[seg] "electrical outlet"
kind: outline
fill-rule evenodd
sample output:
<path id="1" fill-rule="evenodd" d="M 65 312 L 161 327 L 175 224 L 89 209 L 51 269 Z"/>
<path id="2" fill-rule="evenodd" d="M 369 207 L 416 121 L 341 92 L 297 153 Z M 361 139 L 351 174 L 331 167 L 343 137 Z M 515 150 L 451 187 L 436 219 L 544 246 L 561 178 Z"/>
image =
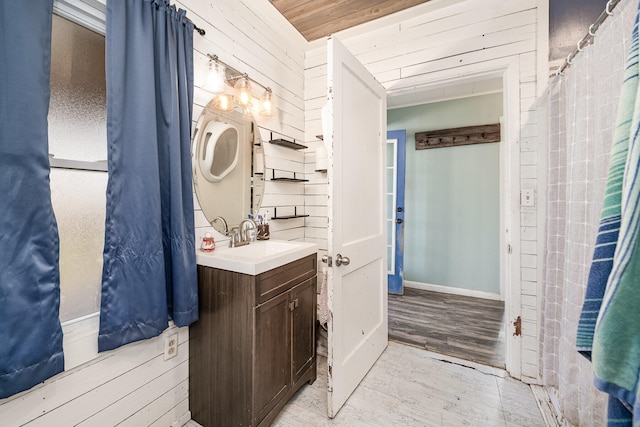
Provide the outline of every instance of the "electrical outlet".
<path id="1" fill-rule="evenodd" d="M 178 344 L 178 337 L 177 332 L 169 335 L 165 336 L 164 355 L 164 359 L 165 361 L 176 356 L 177 356 Z"/>

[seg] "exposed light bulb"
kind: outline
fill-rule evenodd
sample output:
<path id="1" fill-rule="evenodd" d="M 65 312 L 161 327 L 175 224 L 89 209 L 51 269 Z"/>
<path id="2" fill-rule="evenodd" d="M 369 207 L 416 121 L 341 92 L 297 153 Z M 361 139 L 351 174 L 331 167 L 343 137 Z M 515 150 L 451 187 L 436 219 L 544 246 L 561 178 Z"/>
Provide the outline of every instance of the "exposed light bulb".
<path id="1" fill-rule="evenodd" d="M 230 95 L 225 93 L 222 93 L 217 96 L 217 100 L 215 106 L 218 109 L 224 111 L 228 111 L 232 109 L 233 108 L 231 96 Z"/>
<path id="2" fill-rule="evenodd" d="M 241 78 L 239 78 L 234 87 L 235 89 L 235 100 L 239 105 L 244 106 L 248 106 L 251 102 L 251 85 L 245 73 Z"/>
<path id="3" fill-rule="evenodd" d="M 261 108 L 260 113 L 267 116 L 271 116 L 273 112 L 273 96 L 272 92 L 270 88 L 267 88 L 262 97 L 260 102 Z"/>
<path id="4" fill-rule="evenodd" d="M 203 88 L 209 92 L 216 94 L 224 92 L 225 84 L 224 67 L 220 64 L 211 59 L 209 62 L 209 68 L 207 76 L 207 80 Z"/>

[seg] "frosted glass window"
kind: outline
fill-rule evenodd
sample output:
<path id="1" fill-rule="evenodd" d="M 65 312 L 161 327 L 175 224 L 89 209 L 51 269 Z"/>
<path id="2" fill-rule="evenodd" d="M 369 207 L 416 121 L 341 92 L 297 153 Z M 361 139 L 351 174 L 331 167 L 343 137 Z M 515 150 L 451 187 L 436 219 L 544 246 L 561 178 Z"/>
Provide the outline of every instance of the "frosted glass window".
<path id="1" fill-rule="evenodd" d="M 106 125 L 105 44 L 105 37 L 54 14 L 52 32 L 51 78 L 51 96 L 49 114 L 49 151 L 55 158 L 87 162 L 95 162 L 107 160 Z M 60 264 L 61 295 L 60 318 L 63 322 L 99 311 L 105 221 L 107 173 L 75 169 L 53 168 L 50 173 L 52 201 L 60 236 Z"/>
<path id="2" fill-rule="evenodd" d="M 107 159 L 106 128 L 105 41 L 105 37 L 57 15 L 53 15 L 52 32 L 51 77 L 51 93 L 49 117 L 49 152 L 56 158 L 87 161 L 93 162 Z"/>
<path id="3" fill-rule="evenodd" d="M 105 221 L 107 173 L 101 172 L 51 168 L 51 184 L 52 200 L 58 226 L 60 239 L 60 256 L 59 260 L 61 287 L 61 296 L 60 317 L 61 321 L 71 320 L 98 311 L 100 298 Z"/>

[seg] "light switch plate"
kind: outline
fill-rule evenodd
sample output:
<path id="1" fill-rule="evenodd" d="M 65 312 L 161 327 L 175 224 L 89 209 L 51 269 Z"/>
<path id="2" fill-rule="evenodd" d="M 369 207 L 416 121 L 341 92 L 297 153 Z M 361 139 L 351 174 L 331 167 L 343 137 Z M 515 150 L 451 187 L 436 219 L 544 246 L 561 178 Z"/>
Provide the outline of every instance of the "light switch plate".
<path id="1" fill-rule="evenodd" d="M 521 206 L 524 207 L 531 207 L 535 206 L 535 190 L 531 189 L 522 189 L 521 192 Z"/>

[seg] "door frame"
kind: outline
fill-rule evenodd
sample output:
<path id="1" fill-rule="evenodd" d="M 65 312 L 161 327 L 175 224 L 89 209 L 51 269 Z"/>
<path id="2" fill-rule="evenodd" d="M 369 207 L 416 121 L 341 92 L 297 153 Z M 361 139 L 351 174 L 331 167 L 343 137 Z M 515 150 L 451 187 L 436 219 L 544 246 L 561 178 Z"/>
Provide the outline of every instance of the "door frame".
<path id="1" fill-rule="evenodd" d="M 520 68 L 518 56 L 497 59 L 492 61 L 468 65 L 466 73 L 461 73 L 452 78 L 444 78 L 413 87 L 409 92 L 418 94 L 422 91 L 440 94 L 436 89 L 454 86 L 460 82 L 468 83 L 472 79 L 482 80 L 496 77 L 502 79 L 503 115 L 501 122 L 500 165 L 500 256 L 500 292 L 505 302 L 505 363 L 507 372 L 516 379 L 522 379 L 522 336 L 516 332 L 520 330 L 517 326 L 522 320 L 521 296 L 522 286 L 521 279 L 520 204 Z M 420 96 L 415 95 L 413 104 L 442 101 L 444 98 L 425 98 L 423 102 L 414 102 Z M 387 96 L 402 95 L 407 91 L 388 91 Z"/>
<path id="2" fill-rule="evenodd" d="M 504 118 L 502 130 L 502 144 L 500 152 L 501 198 L 504 202 L 501 211 L 501 228 L 505 233 L 505 238 L 501 240 L 501 288 L 504 287 L 505 303 L 505 355 L 506 369 L 513 378 L 522 379 L 522 340 L 519 326 L 522 316 L 521 297 L 522 285 L 521 280 L 520 203 L 520 69 L 518 57 L 507 59 L 507 64 L 498 71 L 502 76 L 503 82 L 503 106 Z"/>

